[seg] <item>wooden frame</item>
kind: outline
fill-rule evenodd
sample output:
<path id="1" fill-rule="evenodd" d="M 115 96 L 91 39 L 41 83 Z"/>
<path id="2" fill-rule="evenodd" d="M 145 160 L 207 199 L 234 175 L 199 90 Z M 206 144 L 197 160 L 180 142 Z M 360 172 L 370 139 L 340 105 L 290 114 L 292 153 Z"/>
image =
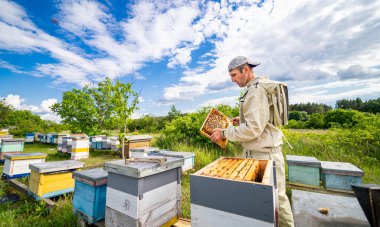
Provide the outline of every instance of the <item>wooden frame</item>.
<path id="1" fill-rule="evenodd" d="M 217 110 L 218 109 L 212 108 L 207 116 L 200 129 L 200 133 L 206 137 L 211 139 L 212 130 L 216 128 L 222 128 L 224 129 L 228 127 L 231 123 L 230 119 L 222 113 Z M 223 148 L 226 148 L 228 141 L 226 138 L 215 142 L 218 145 Z M 216 116 L 219 116 L 220 119 L 216 119 L 216 122 L 215 120 Z M 206 129 L 210 126 L 212 126 L 212 128 L 210 129 Z M 214 120 L 215 122 L 210 122 Z M 216 124 L 217 125 L 213 125 L 211 124 Z"/>

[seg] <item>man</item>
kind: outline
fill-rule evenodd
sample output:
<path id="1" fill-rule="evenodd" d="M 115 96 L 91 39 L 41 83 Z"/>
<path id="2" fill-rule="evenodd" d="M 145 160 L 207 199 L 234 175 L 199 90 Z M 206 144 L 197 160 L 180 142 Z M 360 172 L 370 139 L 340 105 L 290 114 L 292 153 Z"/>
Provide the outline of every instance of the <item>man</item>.
<path id="1" fill-rule="evenodd" d="M 276 164 L 276 174 L 279 197 L 279 222 L 281 227 L 286 226 L 294 226 L 292 213 L 289 200 L 286 194 L 285 181 L 285 176 L 284 159 L 282 153 L 282 132 L 272 124 L 270 123 L 270 119 L 273 113 L 271 113 L 266 91 L 263 87 L 259 85 L 261 78 L 254 76 L 253 68 L 260 64 L 252 61 L 242 56 L 238 56 L 231 61 L 228 67 L 229 72 L 232 82 L 236 83 L 239 87 L 245 87 L 246 90 L 240 98 L 240 110 L 239 117 L 233 118 L 233 124 L 226 129 L 215 129 L 211 137 L 212 141 L 220 140 L 223 138 L 227 138 L 232 141 L 236 141 L 241 142 L 244 150 L 244 157 L 250 158 L 275 160 Z"/>

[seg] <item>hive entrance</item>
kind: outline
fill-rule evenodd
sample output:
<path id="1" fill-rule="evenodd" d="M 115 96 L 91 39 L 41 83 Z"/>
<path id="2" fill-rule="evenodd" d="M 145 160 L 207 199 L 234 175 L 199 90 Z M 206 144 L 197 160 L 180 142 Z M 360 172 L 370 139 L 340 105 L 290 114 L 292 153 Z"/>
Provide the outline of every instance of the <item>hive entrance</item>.
<path id="1" fill-rule="evenodd" d="M 261 183 L 265 172 L 266 166 L 268 162 L 267 160 L 262 160 L 239 158 L 223 158 L 218 161 L 214 163 L 207 167 L 198 174 L 201 175 L 234 180 L 249 181 Z"/>

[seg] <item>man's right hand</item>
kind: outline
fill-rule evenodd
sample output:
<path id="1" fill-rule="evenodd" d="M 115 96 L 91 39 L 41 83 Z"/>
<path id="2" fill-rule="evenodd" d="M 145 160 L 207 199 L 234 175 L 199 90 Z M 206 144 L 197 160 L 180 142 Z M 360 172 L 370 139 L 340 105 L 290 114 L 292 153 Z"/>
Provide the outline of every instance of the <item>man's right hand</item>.
<path id="1" fill-rule="evenodd" d="M 233 125 L 236 126 L 240 125 L 240 118 L 238 117 L 236 117 L 232 119 Z"/>

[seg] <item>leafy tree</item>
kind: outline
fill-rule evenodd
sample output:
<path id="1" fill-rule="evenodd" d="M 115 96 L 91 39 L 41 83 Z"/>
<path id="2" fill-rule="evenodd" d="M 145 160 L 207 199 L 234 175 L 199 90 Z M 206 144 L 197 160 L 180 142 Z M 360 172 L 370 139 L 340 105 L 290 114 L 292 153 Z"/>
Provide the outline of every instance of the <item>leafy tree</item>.
<path id="1" fill-rule="evenodd" d="M 177 110 L 175 106 L 176 105 L 172 105 L 169 112 L 168 113 L 167 117 L 168 121 L 172 121 L 174 119 L 183 115 L 180 110 Z"/>
<path id="2" fill-rule="evenodd" d="M 289 114 L 289 120 L 303 121 L 307 121 L 309 117 L 307 113 L 308 112 L 303 111 L 299 111 L 295 110 L 294 111 L 290 111 Z"/>
<path id="3" fill-rule="evenodd" d="M 123 83 L 117 80 L 113 83 L 110 78 L 106 78 L 105 80 L 100 82 L 97 87 L 90 87 L 87 85 L 81 89 L 74 89 L 63 93 L 62 102 L 54 104 L 51 109 L 61 117 L 63 123 L 67 124 L 72 132 L 82 132 L 90 135 L 94 135 L 101 132 L 109 130 L 118 129 L 122 132 L 121 139 L 124 143 L 124 137 L 128 120 L 135 109 L 137 109 L 138 99 L 138 94 L 132 90 L 132 83 Z"/>
<path id="4" fill-rule="evenodd" d="M 325 113 L 332 109 L 332 107 L 325 104 L 309 103 L 302 103 L 298 104 L 292 104 L 289 106 L 291 111 L 296 111 L 294 110 L 300 111 L 304 111 L 308 114 L 310 115 L 314 113 Z"/>
<path id="5" fill-rule="evenodd" d="M 324 121 L 324 115 L 320 113 L 314 113 L 316 114 L 312 114 L 306 124 L 306 125 L 308 128 L 319 129 L 323 129 L 325 124 Z"/>
<path id="6" fill-rule="evenodd" d="M 326 127 L 334 127 L 332 126 L 339 127 L 350 128 L 356 125 L 358 122 L 357 118 L 355 118 L 355 115 L 358 115 L 360 112 L 353 110 L 336 109 L 331 111 L 330 111 L 326 114 L 324 118 Z"/>
<path id="7" fill-rule="evenodd" d="M 0 126 L 4 126 L 6 122 L 7 121 L 10 114 L 11 112 L 12 114 L 13 109 L 12 107 L 2 100 L 0 102 Z"/>
<path id="8" fill-rule="evenodd" d="M 128 84 L 123 83 L 116 79 L 114 86 L 108 78 L 107 78 L 104 85 L 106 88 L 105 90 L 111 91 L 110 100 L 111 100 L 112 112 L 116 115 L 112 114 L 114 122 L 118 125 L 122 126 L 122 133 L 120 134 L 121 138 L 122 150 L 122 158 L 124 158 L 124 151 L 125 137 L 127 128 L 127 124 L 129 119 L 132 114 L 137 108 L 139 94 L 132 90 L 132 83 L 126 83 Z M 128 153 L 128 157 L 130 156 Z"/>

